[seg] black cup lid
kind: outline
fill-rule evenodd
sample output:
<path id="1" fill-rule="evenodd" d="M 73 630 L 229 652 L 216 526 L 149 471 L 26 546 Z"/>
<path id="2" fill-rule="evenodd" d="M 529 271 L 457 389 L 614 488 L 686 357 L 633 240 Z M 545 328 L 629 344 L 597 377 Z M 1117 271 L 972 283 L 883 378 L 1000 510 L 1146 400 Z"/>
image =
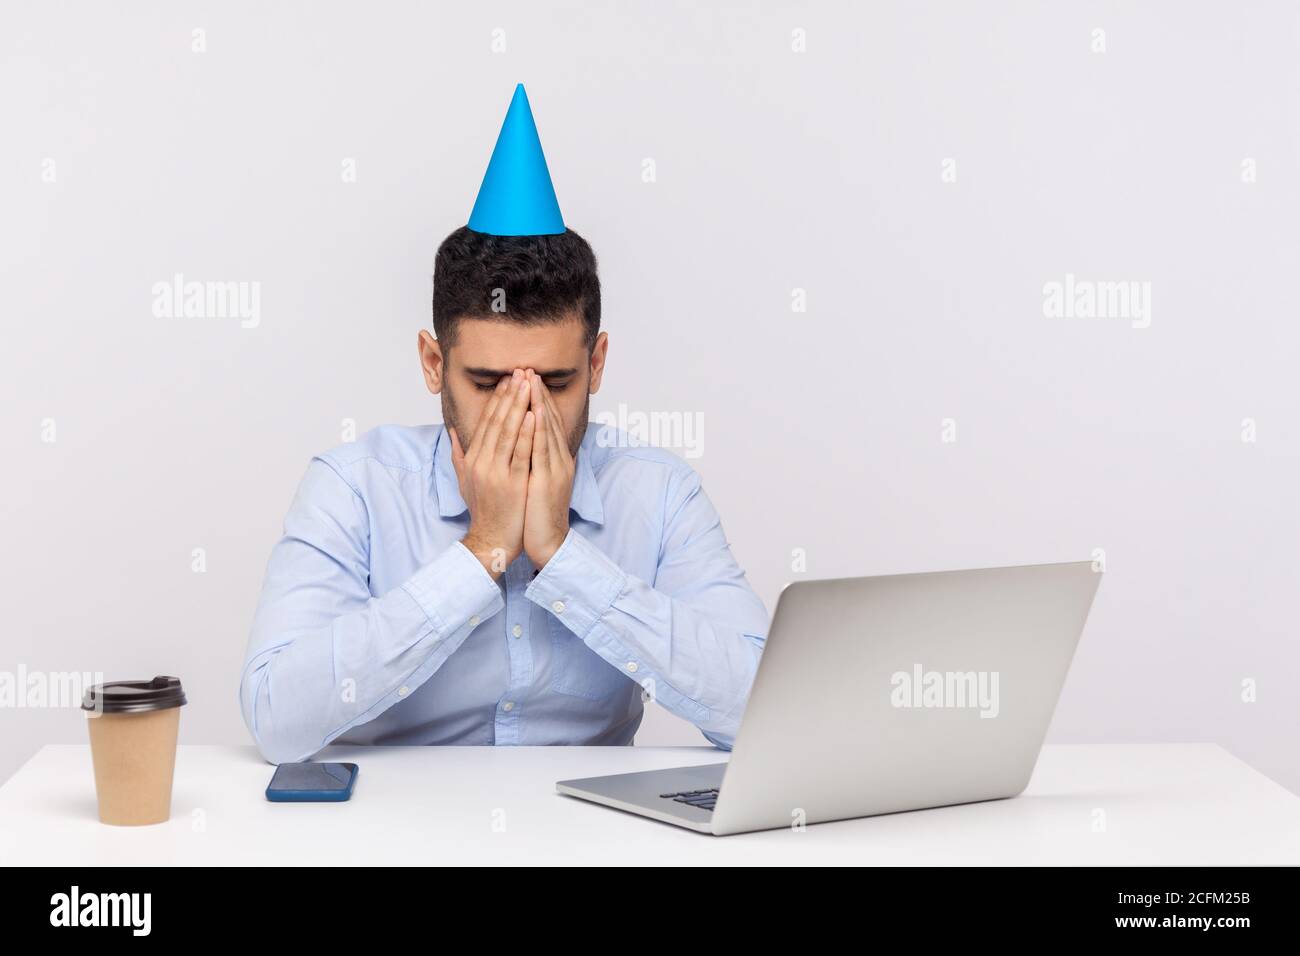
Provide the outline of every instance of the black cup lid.
<path id="1" fill-rule="evenodd" d="M 151 680 L 110 682 L 88 688 L 83 696 L 82 709 L 107 713 L 129 713 L 153 711 L 177 707 L 185 704 L 187 700 L 179 677 L 157 676 Z"/>

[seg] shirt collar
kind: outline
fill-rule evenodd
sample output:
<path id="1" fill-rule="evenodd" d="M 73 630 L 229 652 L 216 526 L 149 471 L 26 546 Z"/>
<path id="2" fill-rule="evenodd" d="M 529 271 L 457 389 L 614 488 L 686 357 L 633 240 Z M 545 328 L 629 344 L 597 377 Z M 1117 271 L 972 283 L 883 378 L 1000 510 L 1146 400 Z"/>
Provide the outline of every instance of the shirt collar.
<path id="1" fill-rule="evenodd" d="M 458 517 L 467 511 L 467 506 L 461 496 L 453 462 L 451 443 L 446 428 L 442 427 L 438 430 L 433 457 L 435 485 L 438 497 L 440 517 Z M 598 525 L 603 524 L 603 507 L 599 490 L 591 463 L 591 456 L 588 446 L 591 433 L 590 427 L 582 443 L 575 464 L 575 475 L 570 507 L 581 519 Z"/>

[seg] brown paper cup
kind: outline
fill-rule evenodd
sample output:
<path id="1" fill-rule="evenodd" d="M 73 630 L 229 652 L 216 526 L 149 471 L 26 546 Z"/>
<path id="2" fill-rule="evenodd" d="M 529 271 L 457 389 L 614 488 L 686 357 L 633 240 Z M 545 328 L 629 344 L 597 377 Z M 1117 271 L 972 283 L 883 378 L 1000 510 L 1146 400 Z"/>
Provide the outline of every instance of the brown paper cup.
<path id="1" fill-rule="evenodd" d="M 83 707 L 91 712 L 87 715 L 99 816 L 102 823 L 125 826 L 156 824 L 169 820 L 181 704 L 186 701 L 176 678 L 156 678 L 152 681 L 126 682 L 102 685 L 89 691 Z"/>

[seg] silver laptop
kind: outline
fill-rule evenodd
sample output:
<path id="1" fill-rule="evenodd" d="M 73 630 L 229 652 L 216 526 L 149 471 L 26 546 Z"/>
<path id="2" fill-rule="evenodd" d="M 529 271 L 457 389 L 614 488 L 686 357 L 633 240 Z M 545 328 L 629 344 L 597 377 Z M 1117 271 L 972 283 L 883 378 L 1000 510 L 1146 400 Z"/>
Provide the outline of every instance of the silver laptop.
<path id="1" fill-rule="evenodd" d="M 1101 576 L 1089 562 L 801 582 L 783 589 L 729 763 L 559 781 L 558 792 L 702 832 L 723 835 L 1010 797 L 1027 787 Z"/>

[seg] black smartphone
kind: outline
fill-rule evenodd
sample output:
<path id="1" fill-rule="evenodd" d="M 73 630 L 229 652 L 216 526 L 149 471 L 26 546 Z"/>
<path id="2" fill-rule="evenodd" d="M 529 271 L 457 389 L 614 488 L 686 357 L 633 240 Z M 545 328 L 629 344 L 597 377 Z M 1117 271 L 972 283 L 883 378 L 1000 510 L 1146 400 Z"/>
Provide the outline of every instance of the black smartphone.
<path id="1" fill-rule="evenodd" d="M 266 791 L 266 799 L 277 802 L 336 802 L 349 800 L 353 791 L 358 769 L 357 765 L 352 763 L 326 763 L 303 762 L 282 764 L 278 766 Z"/>

